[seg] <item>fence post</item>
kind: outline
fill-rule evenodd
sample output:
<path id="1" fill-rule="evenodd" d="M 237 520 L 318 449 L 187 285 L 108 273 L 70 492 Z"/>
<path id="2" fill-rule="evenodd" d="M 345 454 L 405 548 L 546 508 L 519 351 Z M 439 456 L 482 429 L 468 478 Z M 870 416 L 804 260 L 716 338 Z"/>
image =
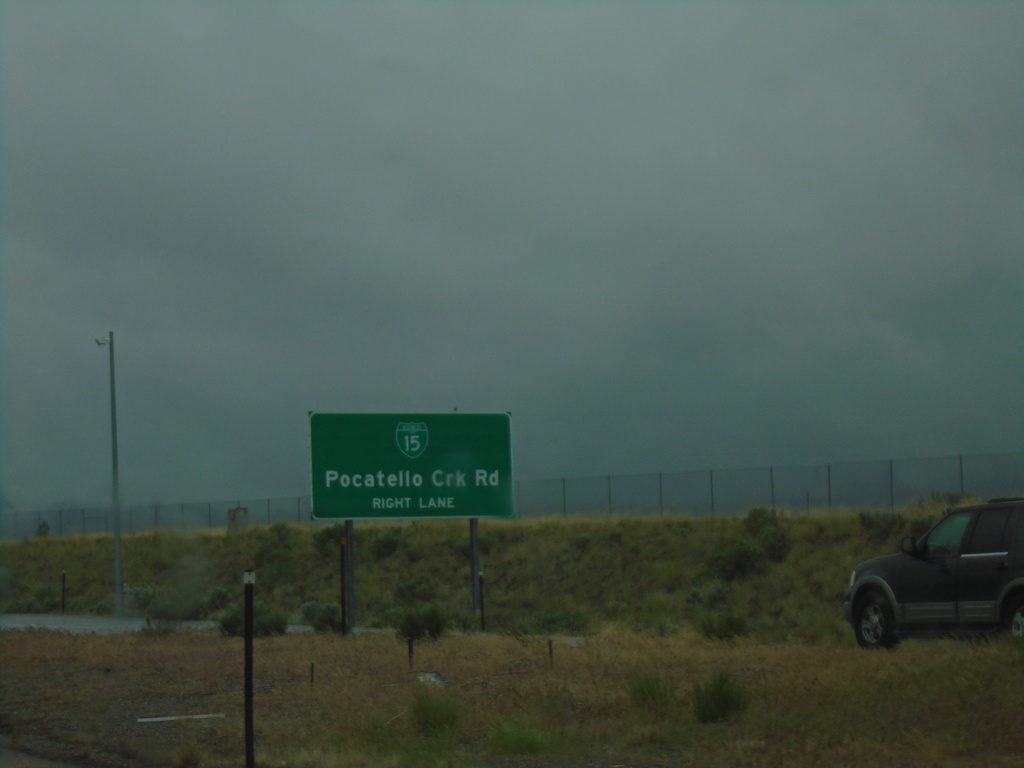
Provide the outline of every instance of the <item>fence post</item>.
<path id="1" fill-rule="evenodd" d="M 612 514 L 612 477 L 610 473 L 607 477 L 607 513 L 610 517 Z"/>
<path id="2" fill-rule="evenodd" d="M 709 472 L 710 503 L 710 507 L 711 515 L 714 516 L 715 512 L 714 484 L 713 470 L 712 468 Z"/>
<path id="3" fill-rule="evenodd" d="M 829 512 L 833 511 L 832 510 L 832 495 L 831 472 L 831 465 L 830 463 L 826 465 L 827 475 L 827 484 L 828 506 Z"/>
<path id="4" fill-rule="evenodd" d="M 663 488 L 663 475 L 660 471 L 658 474 L 658 487 L 659 509 L 659 515 L 664 515 Z"/>
<path id="5" fill-rule="evenodd" d="M 959 475 L 960 495 L 963 496 L 964 492 L 964 486 L 963 463 L 963 456 L 961 453 L 958 458 L 959 460 Z"/>
<path id="6" fill-rule="evenodd" d="M 564 476 L 561 480 L 562 486 L 562 512 L 563 518 L 567 513 L 566 486 L 566 479 Z"/>
<path id="7" fill-rule="evenodd" d="M 769 468 L 770 478 L 771 507 L 774 511 L 776 505 L 775 502 L 775 490 L 774 471 L 774 467 L 772 464 Z"/>
<path id="8" fill-rule="evenodd" d="M 894 512 L 894 459 L 889 459 L 889 470 L 890 512 Z"/>

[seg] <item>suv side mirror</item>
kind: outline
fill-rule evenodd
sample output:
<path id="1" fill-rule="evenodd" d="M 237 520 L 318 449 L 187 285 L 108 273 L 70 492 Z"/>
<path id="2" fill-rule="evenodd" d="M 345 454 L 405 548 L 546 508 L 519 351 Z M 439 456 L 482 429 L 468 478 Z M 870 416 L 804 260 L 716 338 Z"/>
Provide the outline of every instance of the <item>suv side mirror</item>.
<path id="1" fill-rule="evenodd" d="M 917 548 L 917 543 L 916 538 L 912 536 L 908 536 L 903 538 L 901 542 L 901 550 L 903 553 L 915 556 L 919 554 Z"/>

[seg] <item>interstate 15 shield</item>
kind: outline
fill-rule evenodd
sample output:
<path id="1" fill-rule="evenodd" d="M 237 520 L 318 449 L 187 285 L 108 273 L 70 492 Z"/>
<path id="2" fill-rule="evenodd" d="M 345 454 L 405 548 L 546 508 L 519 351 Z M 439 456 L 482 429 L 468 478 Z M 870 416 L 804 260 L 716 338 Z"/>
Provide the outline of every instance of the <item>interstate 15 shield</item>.
<path id="1" fill-rule="evenodd" d="M 424 422 L 399 422 L 396 428 L 395 435 L 396 441 L 401 452 L 409 458 L 413 459 L 419 457 L 426 449 L 429 438 L 429 430 Z"/>

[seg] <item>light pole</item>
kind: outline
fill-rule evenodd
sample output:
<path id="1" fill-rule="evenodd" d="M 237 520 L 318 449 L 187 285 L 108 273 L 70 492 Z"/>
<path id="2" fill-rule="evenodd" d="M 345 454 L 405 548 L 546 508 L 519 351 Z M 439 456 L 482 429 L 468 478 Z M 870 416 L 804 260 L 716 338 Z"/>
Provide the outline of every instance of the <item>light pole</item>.
<path id="1" fill-rule="evenodd" d="M 111 427 L 112 463 L 112 502 L 114 553 L 115 604 L 115 614 L 119 616 L 123 614 L 123 591 L 120 512 L 119 494 L 117 436 L 114 349 L 114 338 L 112 330 L 106 338 L 95 338 L 96 345 L 107 345 L 109 349 Z"/>

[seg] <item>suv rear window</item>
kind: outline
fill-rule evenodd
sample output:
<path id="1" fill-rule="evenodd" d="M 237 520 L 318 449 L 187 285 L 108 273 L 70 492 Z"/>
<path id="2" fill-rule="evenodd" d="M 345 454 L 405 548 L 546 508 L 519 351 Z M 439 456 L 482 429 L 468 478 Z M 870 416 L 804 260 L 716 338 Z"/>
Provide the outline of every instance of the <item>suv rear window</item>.
<path id="1" fill-rule="evenodd" d="M 1008 553 L 1008 542 L 1006 538 L 1007 525 L 1010 515 L 1010 509 L 989 509 L 980 511 L 970 542 L 963 552 L 967 554 Z"/>

